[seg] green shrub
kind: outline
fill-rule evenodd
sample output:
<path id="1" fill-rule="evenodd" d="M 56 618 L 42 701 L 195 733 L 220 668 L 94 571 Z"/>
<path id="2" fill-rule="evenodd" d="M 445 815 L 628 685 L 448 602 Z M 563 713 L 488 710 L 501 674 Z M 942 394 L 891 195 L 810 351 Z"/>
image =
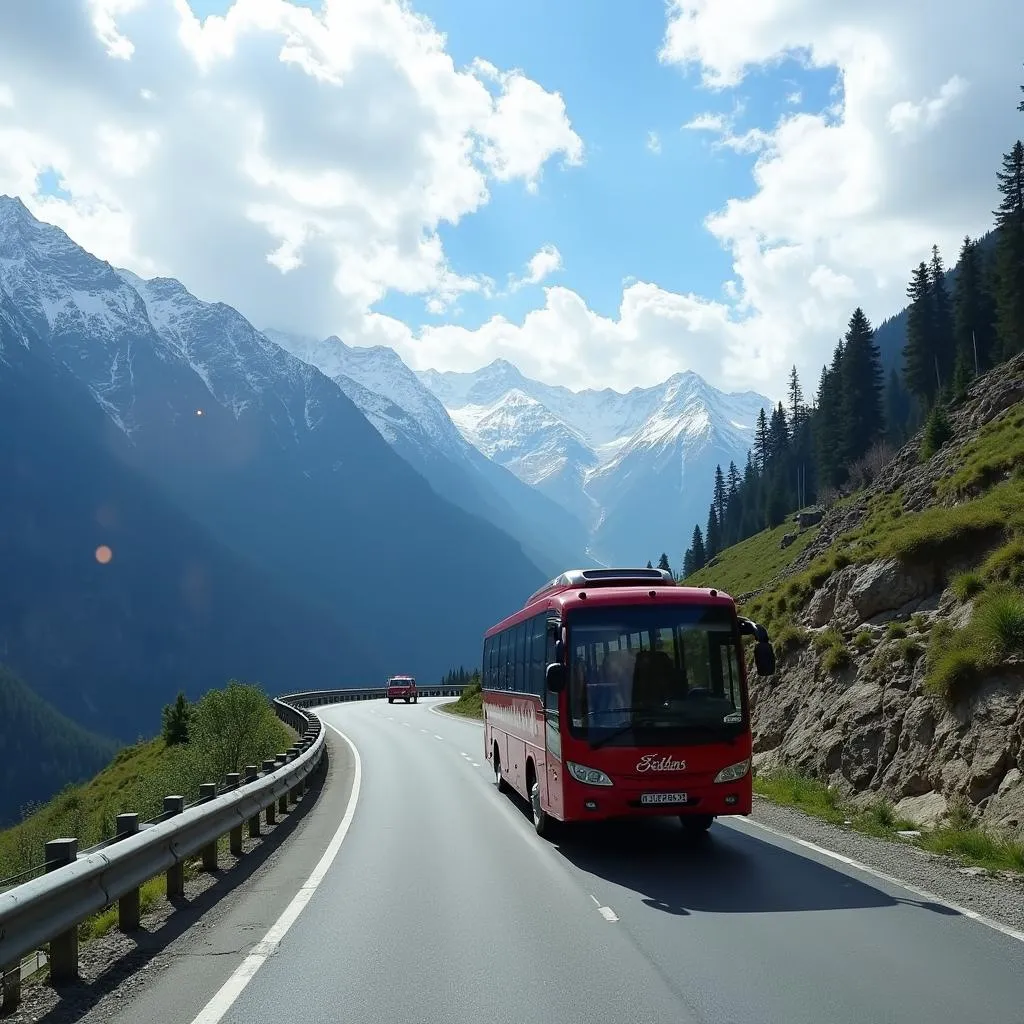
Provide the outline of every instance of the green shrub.
<path id="1" fill-rule="evenodd" d="M 941 402 L 936 402 L 931 411 L 926 421 L 921 450 L 921 461 L 927 461 L 945 445 L 952 436 L 952 429 L 946 410 Z"/>
<path id="2" fill-rule="evenodd" d="M 976 572 L 971 571 L 958 574 L 951 582 L 951 588 L 958 600 L 965 602 L 975 597 L 983 591 L 985 587 L 984 579 Z"/>
<path id="3" fill-rule="evenodd" d="M 806 644 L 809 635 L 807 630 L 792 623 L 788 623 L 780 627 L 772 639 L 777 652 L 781 654 L 789 653 Z"/>
<path id="4" fill-rule="evenodd" d="M 1020 590 L 1024 590 L 1024 536 L 1017 534 L 1006 543 L 991 553 L 982 565 L 980 571 L 983 578 L 991 582 L 1001 582 L 1006 583 Z"/>
<path id="5" fill-rule="evenodd" d="M 1010 590 L 1002 590 L 995 593 L 977 608 L 972 618 L 971 628 L 978 643 L 988 649 L 992 658 L 1000 659 L 1013 654 L 1024 653 L 1024 595 Z"/>
<path id="6" fill-rule="evenodd" d="M 822 660 L 823 667 L 829 672 L 833 672 L 849 665 L 852 659 L 849 650 L 844 646 L 830 646 L 825 651 Z"/>
<path id="7" fill-rule="evenodd" d="M 867 629 L 863 629 L 856 634 L 853 641 L 854 646 L 862 650 L 868 648 L 872 643 L 874 639 L 874 635 L 872 631 Z"/>

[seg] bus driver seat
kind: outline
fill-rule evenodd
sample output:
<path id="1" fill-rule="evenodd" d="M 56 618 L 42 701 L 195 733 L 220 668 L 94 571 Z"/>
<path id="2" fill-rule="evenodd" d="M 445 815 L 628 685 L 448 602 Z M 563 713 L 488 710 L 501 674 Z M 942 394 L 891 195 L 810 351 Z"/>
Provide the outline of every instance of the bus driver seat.
<path id="1" fill-rule="evenodd" d="M 633 692 L 636 706 L 651 709 L 662 707 L 672 699 L 676 673 L 668 652 L 644 650 L 637 652 L 634 671 Z"/>

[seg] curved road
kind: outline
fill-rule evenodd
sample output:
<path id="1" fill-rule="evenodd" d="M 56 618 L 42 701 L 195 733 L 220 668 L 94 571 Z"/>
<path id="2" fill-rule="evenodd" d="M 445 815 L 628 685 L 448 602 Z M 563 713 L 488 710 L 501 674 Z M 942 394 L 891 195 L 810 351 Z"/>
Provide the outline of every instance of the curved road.
<path id="1" fill-rule="evenodd" d="M 534 1024 L 705 1024 L 965 1024 L 1019 1024 L 1024 1018 L 1024 944 L 900 888 L 828 862 L 744 823 L 715 823 L 706 842 L 688 843 L 673 820 L 593 827 L 550 843 L 535 836 L 525 807 L 497 792 L 483 755 L 481 726 L 433 711 L 434 700 L 411 706 L 371 702 L 318 709 L 328 724 L 343 731 L 358 750 L 361 773 L 357 802 L 334 858 L 282 940 L 242 987 L 235 963 L 223 967 L 234 979 L 197 1019 L 205 1024 L 297 1021 L 356 1024 Z M 197 1005 L 204 1005 L 216 989 L 210 977 Z M 193 1020 L 168 1013 L 161 1020 Z"/>

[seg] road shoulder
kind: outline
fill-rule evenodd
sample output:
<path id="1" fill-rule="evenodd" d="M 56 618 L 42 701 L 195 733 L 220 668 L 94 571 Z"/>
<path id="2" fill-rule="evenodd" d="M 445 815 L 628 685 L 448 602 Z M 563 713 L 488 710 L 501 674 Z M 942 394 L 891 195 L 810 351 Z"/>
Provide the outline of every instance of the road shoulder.
<path id="1" fill-rule="evenodd" d="M 882 875 L 922 895 L 998 925 L 1002 931 L 1016 933 L 1015 938 L 1024 935 L 1024 880 L 1006 874 L 992 873 L 979 868 L 963 867 L 951 859 L 924 851 L 908 843 L 894 842 L 836 826 L 796 809 L 777 804 L 756 795 L 751 819 L 735 819 L 741 828 L 752 826 L 762 838 L 773 835 L 779 840 L 792 842 L 794 849 L 804 855 L 819 856 L 805 844 L 821 848 L 822 853 L 833 854 L 832 865 L 837 863 L 856 869 L 859 865 L 869 870 L 867 877 Z M 483 725 L 480 720 L 452 713 L 439 704 L 431 710 L 448 718 Z"/>
<path id="2" fill-rule="evenodd" d="M 80 981 L 56 990 L 48 986 L 26 985 L 22 1005 L 9 1020 L 16 1024 L 45 1020 L 49 1024 L 136 1024 L 140 1021 L 192 1021 L 283 912 L 319 862 L 348 807 L 355 767 L 350 747 L 329 729 L 326 774 L 317 773 L 313 786 L 294 810 L 261 840 L 246 840 L 241 863 L 223 855 L 218 875 L 199 874 L 186 885 L 186 901 L 176 909 L 163 900 L 143 919 L 140 931 L 129 937 L 115 930 L 81 948 Z"/>

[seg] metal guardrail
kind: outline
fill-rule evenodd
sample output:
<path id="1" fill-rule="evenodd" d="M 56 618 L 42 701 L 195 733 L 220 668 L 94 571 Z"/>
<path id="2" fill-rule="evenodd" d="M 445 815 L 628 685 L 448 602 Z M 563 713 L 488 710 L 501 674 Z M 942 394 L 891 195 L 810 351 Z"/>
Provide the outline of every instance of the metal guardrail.
<path id="1" fill-rule="evenodd" d="M 289 695 L 287 699 L 294 707 L 313 707 L 345 702 L 378 699 L 384 699 L 386 695 L 386 687 L 377 688 L 324 690 L 308 691 Z M 459 697 L 469 684 L 460 684 L 425 686 L 417 684 L 417 693 L 418 697 L 431 697 L 448 696 Z"/>
<path id="2" fill-rule="evenodd" d="M 166 872 L 168 898 L 184 895 L 183 863 L 201 853 L 204 870 L 216 869 L 218 839 L 231 835 L 231 853 L 242 853 L 242 829 L 247 823 L 250 838 L 259 834 L 259 815 L 265 811 L 267 824 L 274 824 L 278 810 L 283 814 L 303 794 L 325 751 L 326 732 L 318 716 L 303 709 L 345 702 L 386 698 L 385 687 L 307 691 L 274 699 L 275 715 L 298 732 L 301 740 L 286 753 L 263 763 L 263 773 L 249 765 L 244 783 L 238 774 L 228 775 L 228 789 L 218 795 L 214 784 L 204 784 L 198 801 L 186 807 L 183 796 L 166 796 L 163 813 L 141 825 L 136 814 L 119 815 L 115 836 L 79 853 L 76 838 L 55 839 L 46 844 L 46 864 L 37 869 L 46 873 L 0 892 L 0 967 L 3 1016 L 11 1013 L 21 1000 L 22 958 L 33 953 L 38 968 L 40 947 L 47 945 L 51 982 L 70 981 L 78 976 L 78 926 L 87 919 L 117 902 L 122 932 L 139 928 L 141 885 Z M 465 684 L 418 687 L 418 697 L 461 696 Z"/>
<path id="3" fill-rule="evenodd" d="M 184 895 L 183 863 L 201 853 L 205 870 L 216 868 L 218 839 L 230 833 L 232 853 L 242 853 L 242 829 L 247 823 L 250 837 L 259 834 L 259 814 L 265 810 L 268 825 L 274 823 L 278 808 L 284 814 L 306 789 L 311 775 L 321 763 L 326 747 L 325 729 L 317 716 L 302 709 L 309 693 L 274 699 L 275 714 L 299 733 L 300 739 L 289 751 L 263 763 L 263 774 L 250 765 L 244 783 L 238 774 L 228 775 L 228 790 L 217 795 L 213 783 L 205 786 L 198 802 L 186 807 L 182 796 L 165 797 L 165 809 L 156 822 L 140 828 L 136 814 L 119 817 L 118 840 L 105 842 L 79 856 L 76 839 L 57 839 L 46 844 L 47 873 L 0 893 L 0 958 L 4 1015 L 12 1012 L 20 1000 L 22 958 L 49 943 L 50 978 L 57 983 L 78 976 L 78 926 L 94 914 L 118 902 L 120 928 L 126 932 L 139 927 L 139 887 L 166 871 L 168 897 Z"/>

